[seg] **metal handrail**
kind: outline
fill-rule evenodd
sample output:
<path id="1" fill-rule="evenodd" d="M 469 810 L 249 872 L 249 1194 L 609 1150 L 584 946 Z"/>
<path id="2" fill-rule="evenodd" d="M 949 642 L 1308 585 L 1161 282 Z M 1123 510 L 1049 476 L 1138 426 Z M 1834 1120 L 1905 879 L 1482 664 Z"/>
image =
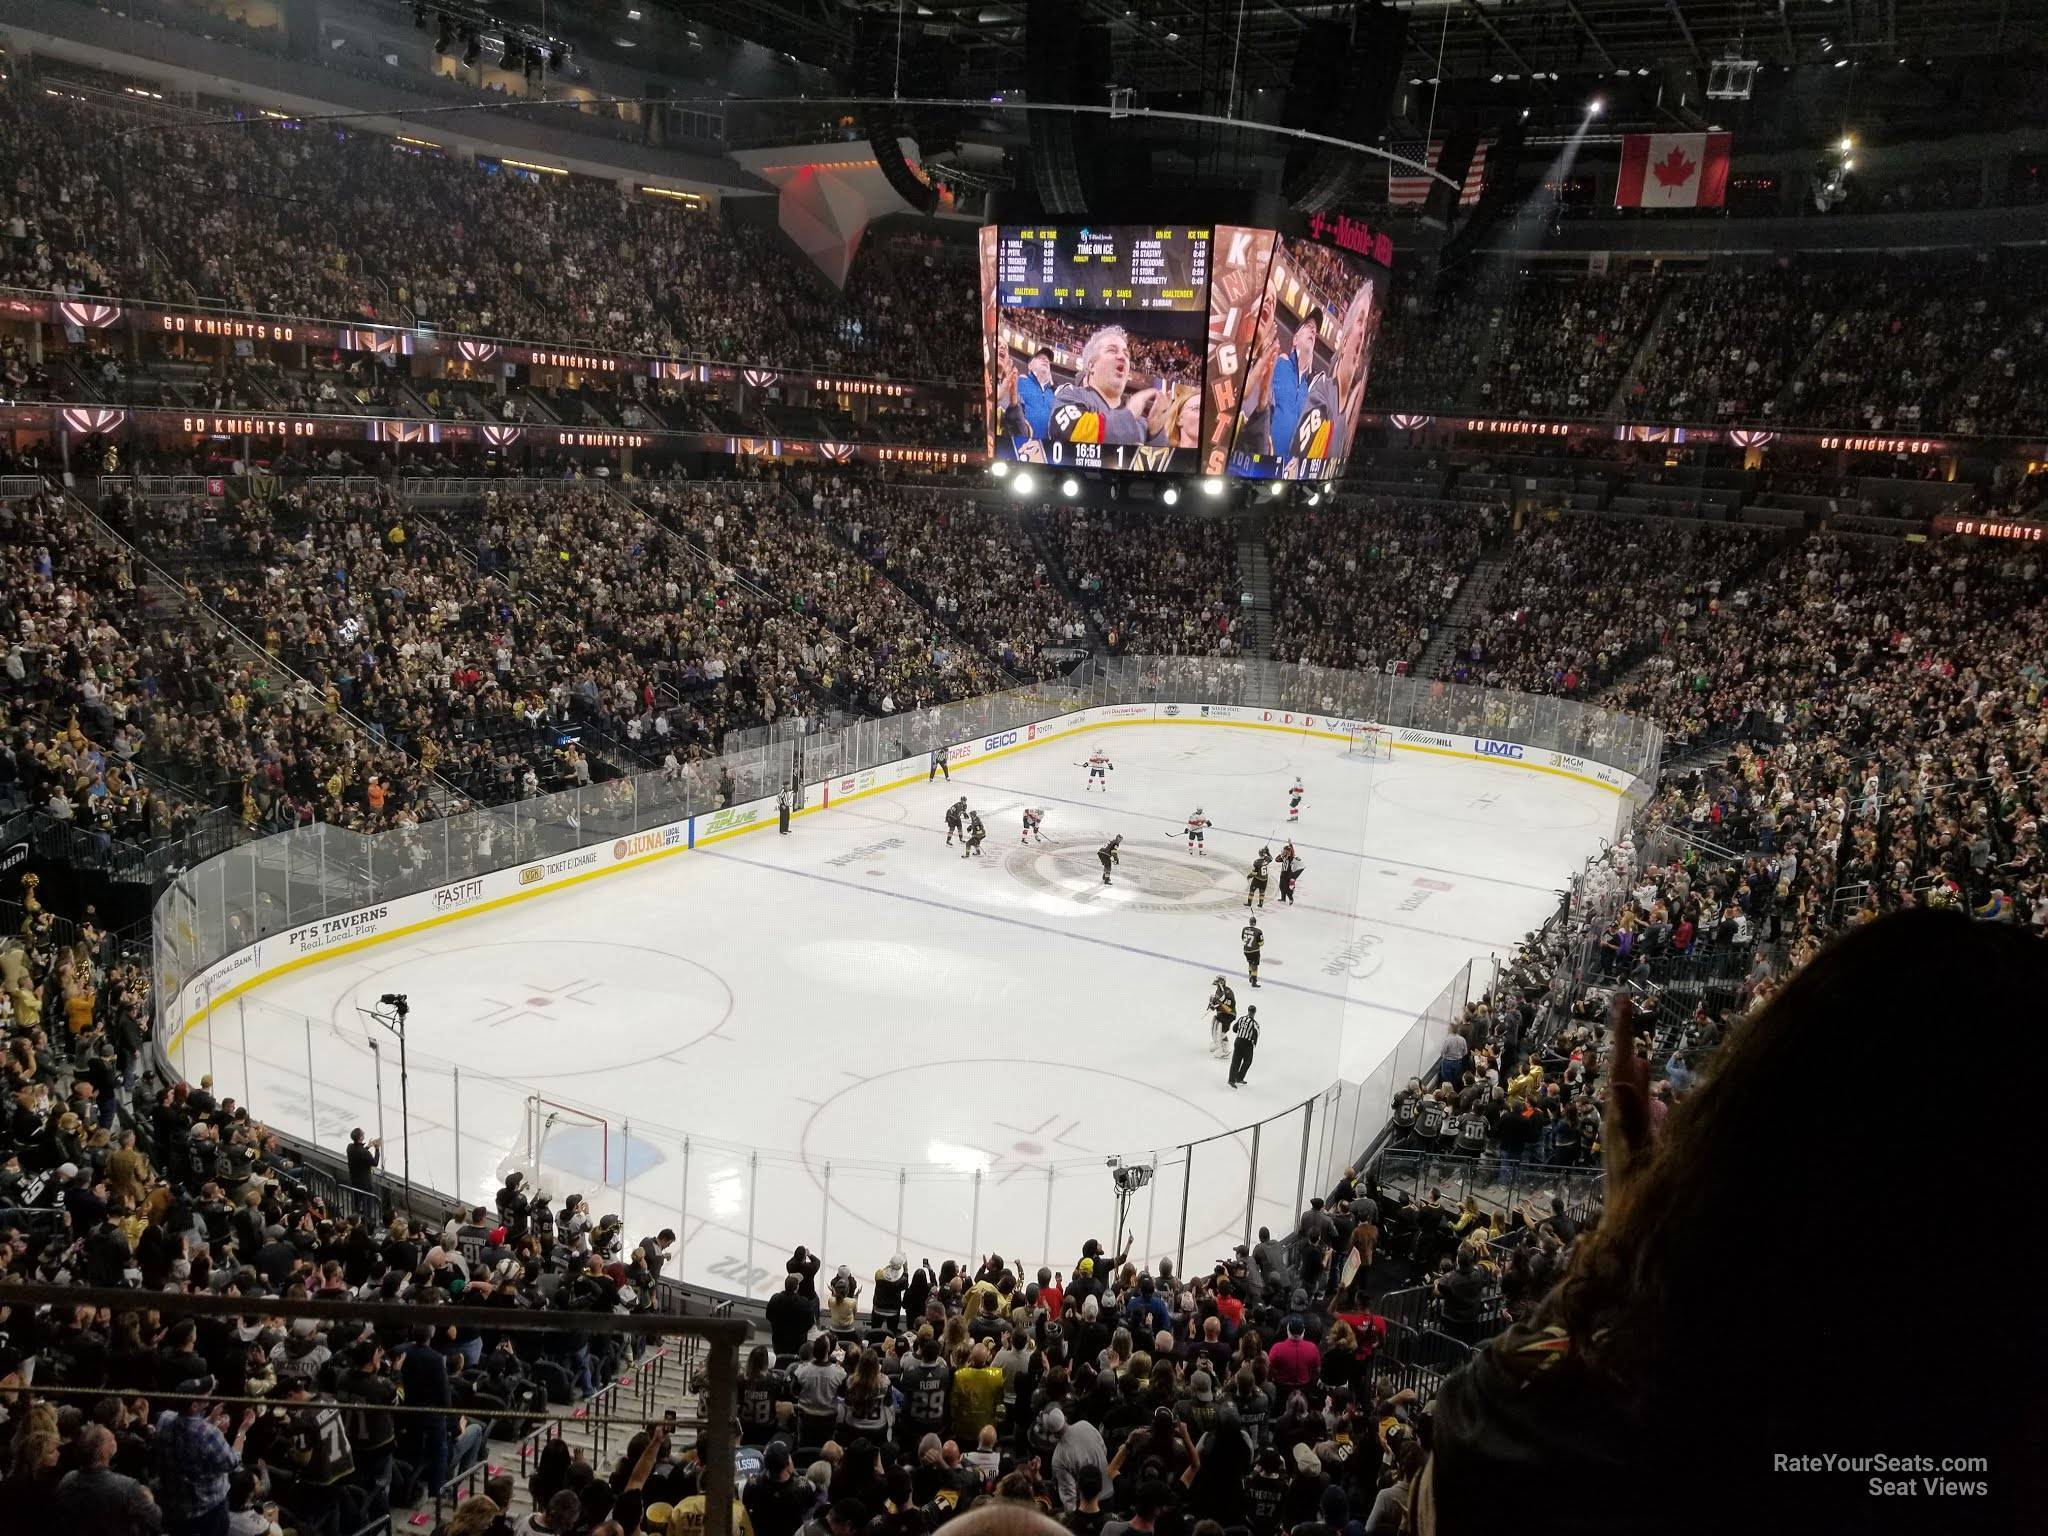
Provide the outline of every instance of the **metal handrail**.
<path id="1" fill-rule="evenodd" d="M 218 611 L 192 597 L 186 584 L 173 576 L 123 536 L 67 488 L 61 493 L 87 524 L 126 551 L 171 592 L 213 624 L 259 665 L 280 670 L 301 688 L 317 695 L 320 691 L 308 678 L 259 644 Z M 444 814 L 452 804 L 466 803 L 469 797 L 457 786 L 426 765 L 353 712 L 338 706 L 335 711 L 368 739 L 382 741 L 407 758 L 428 787 L 430 800 Z"/>

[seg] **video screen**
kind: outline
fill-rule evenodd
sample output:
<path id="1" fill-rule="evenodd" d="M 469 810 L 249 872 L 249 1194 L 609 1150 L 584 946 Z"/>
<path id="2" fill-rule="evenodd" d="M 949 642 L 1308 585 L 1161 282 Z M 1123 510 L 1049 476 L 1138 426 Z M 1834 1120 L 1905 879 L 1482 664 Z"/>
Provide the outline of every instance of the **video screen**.
<path id="1" fill-rule="evenodd" d="M 1241 385 L 1235 390 L 1235 423 L 1227 468 L 1231 475 L 1260 479 L 1319 480 L 1340 476 L 1355 431 L 1380 320 L 1385 270 L 1327 246 L 1282 236 L 1273 250 Z M 1212 301 L 1211 347 L 1217 344 Z"/>
<path id="2" fill-rule="evenodd" d="M 982 230 L 983 308 L 991 450 L 996 457 L 1055 467 L 1193 473 L 1200 455 L 1210 232 L 1204 228 L 1139 226 L 1002 227 Z"/>
<path id="3" fill-rule="evenodd" d="M 1262 311 L 1269 266 L 1278 235 L 1271 229 L 1219 225 L 1212 249 L 1206 376 L 1206 402 L 1203 413 L 1200 473 L 1221 476 L 1225 471 L 1234 438 L 1246 372 L 1252 360 L 1256 329 Z"/>

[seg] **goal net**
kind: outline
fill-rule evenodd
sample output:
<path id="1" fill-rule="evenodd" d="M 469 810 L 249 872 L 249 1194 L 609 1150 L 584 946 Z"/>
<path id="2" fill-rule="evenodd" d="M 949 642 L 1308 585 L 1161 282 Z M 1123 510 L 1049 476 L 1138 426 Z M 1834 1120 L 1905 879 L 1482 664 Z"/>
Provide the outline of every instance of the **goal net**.
<path id="1" fill-rule="evenodd" d="M 1348 734 L 1346 755 L 1374 760 L 1390 761 L 1393 755 L 1392 732 L 1385 727 L 1369 723 L 1353 723 Z"/>
<path id="2" fill-rule="evenodd" d="M 528 1097 L 525 1169 L 533 1186 L 544 1188 L 559 1200 L 565 1190 L 613 1184 L 616 1173 L 610 1123 L 605 1117 L 536 1095 Z"/>

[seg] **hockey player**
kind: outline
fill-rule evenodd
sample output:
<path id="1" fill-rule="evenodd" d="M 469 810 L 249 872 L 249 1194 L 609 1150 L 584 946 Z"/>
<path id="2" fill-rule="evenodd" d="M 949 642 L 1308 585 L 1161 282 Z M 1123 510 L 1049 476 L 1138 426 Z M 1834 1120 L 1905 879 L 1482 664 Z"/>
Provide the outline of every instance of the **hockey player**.
<path id="1" fill-rule="evenodd" d="M 1204 815 L 1203 809 L 1198 807 L 1187 820 L 1186 833 L 1188 852 L 1192 854 L 1205 854 L 1204 831 L 1214 823 Z"/>
<path id="2" fill-rule="evenodd" d="M 962 796 L 946 810 L 945 821 L 947 832 L 947 846 L 951 846 L 956 835 L 964 836 L 968 803 L 966 797 Z"/>
<path id="3" fill-rule="evenodd" d="M 1119 834 L 1098 850 L 1098 858 L 1102 867 L 1102 882 L 1105 886 L 1112 884 L 1111 871 L 1120 858 L 1120 845 L 1123 837 Z"/>
<path id="4" fill-rule="evenodd" d="M 1025 807 L 1022 813 L 1022 831 L 1019 843 L 1044 842 L 1040 830 L 1045 813 L 1042 808 Z"/>
<path id="5" fill-rule="evenodd" d="M 1241 943 L 1249 974 L 1250 984 L 1253 988 L 1259 988 L 1258 971 L 1265 936 L 1253 916 L 1241 932 Z"/>
<path id="6" fill-rule="evenodd" d="M 1114 766 L 1098 746 L 1084 762 L 1075 766 L 1085 766 L 1089 771 L 1086 788 L 1090 790 L 1100 787 L 1107 794 L 1107 774 Z"/>
<path id="7" fill-rule="evenodd" d="M 1287 820 L 1291 823 L 1298 821 L 1300 808 L 1305 791 L 1299 775 L 1292 780 L 1289 792 L 1289 807 Z"/>
<path id="8" fill-rule="evenodd" d="M 1231 1035 L 1236 1013 L 1235 997 L 1225 978 L 1219 975 L 1215 977 L 1208 1006 L 1211 1017 L 1211 1055 L 1221 1060 L 1228 1052 L 1228 1041 Z"/>
<path id="9" fill-rule="evenodd" d="M 1231 1087 L 1242 1087 L 1252 1061 L 1260 1030 L 1256 1015 L 1256 1006 L 1251 1006 L 1236 1022 L 1234 1027 L 1235 1043 L 1230 1062 L 1228 1081 Z"/>
<path id="10" fill-rule="evenodd" d="M 1290 839 L 1280 854 L 1279 895 L 1281 904 L 1294 904 L 1295 886 L 1304 868 Z"/>
<path id="11" fill-rule="evenodd" d="M 1255 904 L 1262 909 L 1266 898 L 1272 855 L 1269 847 L 1261 847 L 1248 876 L 1248 892 L 1245 905 L 1249 908 Z"/>
<path id="12" fill-rule="evenodd" d="M 980 856 L 986 835 L 986 829 L 978 812 L 969 812 L 965 832 L 963 852 L 962 857 Z"/>

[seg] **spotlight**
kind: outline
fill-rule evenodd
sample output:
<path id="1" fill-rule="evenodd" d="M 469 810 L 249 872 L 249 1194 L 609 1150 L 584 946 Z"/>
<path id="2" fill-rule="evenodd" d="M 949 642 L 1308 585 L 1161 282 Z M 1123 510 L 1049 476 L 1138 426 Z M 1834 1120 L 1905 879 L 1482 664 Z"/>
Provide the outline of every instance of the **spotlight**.
<path id="1" fill-rule="evenodd" d="M 1852 150 L 1854 146 L 1853 138 L 1849 135 L 1845 134 L 1840 141 L 1839 146 L 1840 151 L 1846 154 Z"/>
<path id="2" fill-rule="evenodd" d="M 990 472 L 993 477 L 999 480 L 1006 478 L 1010 470 L 1010 462 L 1000 459 L 996 459 L 990 463 Z"/>
<path id="3" fill-rule="evenodd" d="M 1835 60 L 1834 67 L 1838 69 L 1848 66 L 1851 61 L 1845 57 Z"/>
<path id="4" fill-rule="evenodd" d="M 1035 487 L 1035 479 L 1027 470 L 1020 470 L 1014 477 L 1011 483 L 1019 496 L 1027 496 L 1031 494 Z"/>
<path id="5" fill-rule="evenodd" d="M 1066 498 L 1071 499 L 1077 496 L 1080 488 L 1077 480 L 1070 476 L 1063 480 L 1061 487 L 1062 493 Z"/>
<path id="6" fill-rule="evenodd" d="M 1277 498 L 1284 495 L 1286 491 L 1286 482 L 1277 480 L 1271 483 L 1268 488 L 1268 498 Z"/>
<path id="7" fill-rule="evenodd" d="M 1202 487 L 1204 494 L 1212 498 L 1221 496 L 1224 492 L 1225 487 L 1222 479 L 1215 477 L 1209 477 L 1202 482 Z"/>
<path id="8" fill-rule="evenodd" d="M 1306 497 L 1307 505 L 1313 508 L 1319 505 L 1321 500 L 1321 496 L 1320 492 L 1312 491 Z"/>
<path id="9" fill-rule="evenodd" d="M 1162 497 L 1163 503 L 1168 506 L 1176 505 L 1179 499 L 1179 492 L 1176 487 L 1168 486 L 1164 491 Z"/>
<path id="10" fill-rule="evenodd" d="M 1604 103 L 1601 98 L 1595 97 L 1588 104 L 1587 111 L 1588 117 L 1598 117 L 1604 109 Z"/>

